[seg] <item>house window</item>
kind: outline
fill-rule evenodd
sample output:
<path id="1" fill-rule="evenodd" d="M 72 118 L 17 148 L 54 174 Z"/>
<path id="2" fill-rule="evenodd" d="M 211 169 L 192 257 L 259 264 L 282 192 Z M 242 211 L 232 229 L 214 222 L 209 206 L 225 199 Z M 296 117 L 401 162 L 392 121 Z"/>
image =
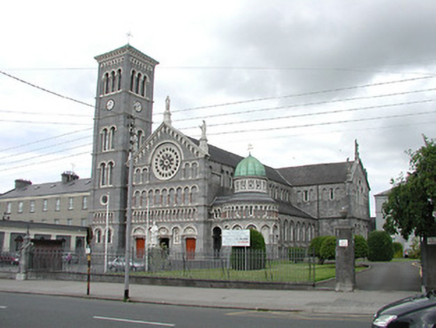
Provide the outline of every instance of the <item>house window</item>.
<path id="1" fill-rule="evenodd" d="M 88 196 L 83 196 L 82 201 L 82 209 L 86 210 L 87 208 L 88 210 Z"/>
<path id="2" fill-rule="evenodd" d="M 73 220 L 69 218 L 68 220 L 67 218 L 67 225 L 71 226 L 73 222 Z"/>
<path id="3" fill-rule="evenodd" d="M 73 207 L 74 202 L 74 198 L 73 197 L 69 197 L 68 202 L 68 208 L 69 210 L 73 210 L 74 206 Z"/>
<path id="4" fill-rule="evenodd" d="M 81 221 L 81 225 L 82 227 L 86 227 L 87 225 L 87 219 L 86 218 L 82 218 Z"/>
<path id="5" fill-rule="evenodd" d="M 30 212 L 33 213 L 35 212 L 35 202 L 36 201 L 32 200 L 30 202 Z"/>
<path id="6" fill-rule="evenodd" d="M 6 214 L 10 214 L 11 212 L 12 204 L 13 203 L 9 202 L 6 204 Z"/>
<path id="7" fill-rule="evenodd" d="M 22 213 L 23 211 L 23 201 L 20 201 L 18 204 L 18 213 Z"/>
<path id="8" fill-rule="evenodd" d="M 60 211 L 60 198 L 56 198 L 55 203 L 55 211 Z"/>
<path id="9" fill-rule="evenodd" d="M 47 210 L 48 205 L 48 201 L 49 200 L 45 199 L 44 198 L 43 203 L 42 211 L 46 212 Z"/>
<path id="10" fill-rule="evenodd" d="M 58 219 L 54 219 L 54 223 L 58 225 L 60 224 L 60 220 Z"/>

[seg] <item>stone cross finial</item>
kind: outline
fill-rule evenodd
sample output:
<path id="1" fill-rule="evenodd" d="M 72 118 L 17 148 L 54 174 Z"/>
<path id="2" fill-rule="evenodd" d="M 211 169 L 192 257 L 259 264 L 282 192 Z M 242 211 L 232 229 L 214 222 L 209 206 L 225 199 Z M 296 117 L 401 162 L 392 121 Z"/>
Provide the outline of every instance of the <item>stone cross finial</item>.
<path id="1" fill-rule="evenodd" d="M 251 143 L 248 145 L 248 150 L 250 156 L 251 154 L 252 149 L 253 151 L 253 147 Z"/>
<path id="2" fill-rule="evenodd" d="M 129 31 L 130 32 L 126 33 L 127 39 L 127 44 L 130 44 L 130 40 L 133 36 L 131 32 Z"/>

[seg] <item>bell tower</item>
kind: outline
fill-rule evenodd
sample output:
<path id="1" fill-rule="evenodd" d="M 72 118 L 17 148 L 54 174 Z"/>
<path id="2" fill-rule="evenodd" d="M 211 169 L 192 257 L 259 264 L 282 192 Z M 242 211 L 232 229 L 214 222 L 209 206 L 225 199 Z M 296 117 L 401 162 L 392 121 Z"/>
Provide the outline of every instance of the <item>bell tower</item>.
<path id="1" fill-rule="evenodd" d="M 131 136 L 131 124 L 135 125 L 137 145 L 141 144 L 152 132 L 152 114 L 155 67 L 159 63 L 128 44 L 122 47 L 112 51 L 95 57 L 99 65 L 98 70 L 96 101 L 94 120 L 91 191 L 90 214 L 90 224 L 94 232 L 93 247 L 98 251 L 102 251 L 105 246 L 105 238 L 108 238 L 108 251 L 113 252 L 123 250 L 125 245 L 125 231 L 127 196 L 128 169 L 127 165 Z M 106 221 L 108 221 L 109 230 L 106 235 Z"/>

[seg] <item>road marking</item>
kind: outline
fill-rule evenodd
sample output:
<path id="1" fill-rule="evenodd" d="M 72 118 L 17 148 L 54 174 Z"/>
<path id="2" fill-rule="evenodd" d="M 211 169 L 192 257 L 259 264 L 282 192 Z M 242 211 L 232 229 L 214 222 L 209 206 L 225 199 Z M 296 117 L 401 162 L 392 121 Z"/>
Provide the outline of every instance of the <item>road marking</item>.
<path id="1" fill-rule="evenodd" d="M 98 316 L 93 316 L 94 319 L 102 320 L 115 321 L 120 322 L 135 323 L 147 325 L 163 326 L 168 327 L 175 327 L 175 324 L 166 323 L 154 322 L 143 321 L 139 320 L 135 320 L 119 318 L 104 317 Z"/>
<path id="2" fill-rule="evenodd" d="M 0 309 L 6 309 L 8 307 L 6 306 L 0 306 Z"/>

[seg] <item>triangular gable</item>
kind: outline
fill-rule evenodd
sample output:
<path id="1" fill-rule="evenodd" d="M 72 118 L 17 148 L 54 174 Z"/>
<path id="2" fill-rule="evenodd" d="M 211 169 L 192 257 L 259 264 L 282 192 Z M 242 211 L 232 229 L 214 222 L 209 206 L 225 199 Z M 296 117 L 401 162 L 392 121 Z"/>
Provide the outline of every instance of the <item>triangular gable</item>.
<path id="1" fill-rule="evenodd" d="M 192 153 L 197 157 L 203 157 L 208 156 L 196 143 L 192 142 L 192 139 L 188 137 L 178 130 L 171 125 L 165 124 L 167 123 L 162 123 L 144 142 L 137 151 L 134 155 L 134 160 L 135 164 L 141 162 L 150 152 L 154 147 L 160 138 L 161 134 L 166 134 L 179 144 L 185 147 Z"/>

